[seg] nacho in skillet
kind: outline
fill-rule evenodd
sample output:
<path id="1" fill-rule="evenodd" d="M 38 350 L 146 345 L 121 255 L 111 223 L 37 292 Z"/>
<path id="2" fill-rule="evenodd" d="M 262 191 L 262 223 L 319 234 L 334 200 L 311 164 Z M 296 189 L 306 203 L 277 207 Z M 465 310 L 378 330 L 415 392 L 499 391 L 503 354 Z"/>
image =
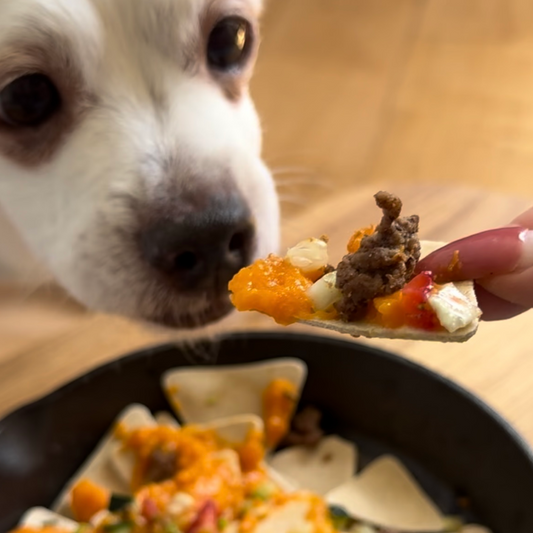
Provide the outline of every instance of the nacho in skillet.
<path id="1" fill-rule="evenodd" d="M 168 413 L 158 413 L 154 416 L 143 405 L 132 405 L 120 413 L 115 424 L 55 502 L 54 512 L 41 508 L 33 508 L 25 514 L 16 533 L 415 533 L 491 533 L 481 526 L 465 525 L 457 517 L 445 517 L 419 486 L 408 470 L 395 458 L 383 455 L 360 471 L 356 444 L 335 435 L 322 435 L 316 409 L 295 412 L 307 375 L 306 365 L 301 360 L 286 358 L 266 362 L 216 368 L 180 368 L 168 371 L 162 378 L 162 387 L 184 426 Z M 299 440 L 303 443 L 273 451 L 279 443 Z"/>

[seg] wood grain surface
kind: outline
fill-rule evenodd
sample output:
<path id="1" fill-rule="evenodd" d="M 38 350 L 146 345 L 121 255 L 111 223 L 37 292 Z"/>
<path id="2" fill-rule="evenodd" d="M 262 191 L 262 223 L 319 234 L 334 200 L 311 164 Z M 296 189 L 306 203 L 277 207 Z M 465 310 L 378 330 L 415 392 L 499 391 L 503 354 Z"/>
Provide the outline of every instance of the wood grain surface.
<path id="1" fill-rule="evenodd" d="M 276 172 L 284 208 L 284 245 L 309 236 L 329 233 L 334 256 L 340 258 L 350 231 L 379 217 L 371 197 L 378 189 L 388 189 L 402 196 L 406 211 L 420 214 L 422 239 L 448 240 L 505 223 L 533 202 L 533 3 L 529 0 L 269 0 L 264 23 L 263 47 L 252 89 L 265 129 L 265 159 Z M 30 292 L 15 286 L 0 287 L 0 416 L 96 366 L 136 348 L 171 339 L 179 341 L 180 335 L 153 330 L 120 318 L 87 313 L 54 288 Z M 445 374 L 475 392 L 510 420 L 533 445 L 533 359 L 531 333 L 533 318 L 530 313 L 506 322 L 483 324 L 475 338 L 462 346 L 393 341 L 371 341 Z M 277 328 L 266 318 L 254 314 L 233 315 L 211 331 Z"/>

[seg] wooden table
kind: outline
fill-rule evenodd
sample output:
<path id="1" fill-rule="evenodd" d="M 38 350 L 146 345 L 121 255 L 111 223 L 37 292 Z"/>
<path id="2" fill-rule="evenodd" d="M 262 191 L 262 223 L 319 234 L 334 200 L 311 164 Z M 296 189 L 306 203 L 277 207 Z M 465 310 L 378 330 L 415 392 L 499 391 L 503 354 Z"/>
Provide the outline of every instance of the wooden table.
<path id="1" fill-rule="evenodd" d="M 119 318 L 90 314 L 67 302 L 62 302 L 51 294 L 36 294 L 16 304 L 17 328 L 28 337 L 54 314 L 72 322 L 61 334 L 51 336 L 36 346 L 30 342 L 18 344 L 11 351 L 0 343 L 0 416 L 20 404 L 45 393 L 89 369 L 134 349 L 160 342 L 183 339 L 183 333 L 157 331 Z M 477 394 L 507 418 L 533 445 L 533 358 L 532 339 L 533 317 L 528 313 L 509 321 L 498 323 L 484 323 L 475 337 L 465 344 L 449 345 L 403 341 L 362 341 L 392 350 L 450 377 Z M 406 214 L 416 213 L 421 216 L 421 235 L 422 239 L 449 240 L 487 228 L 505 224 L 517 214 L 533 203 L 533 199 L 501 196 L 482 191 L 443 187 L 411 185 L 389 185 L 382 188 L 398 193 L 404 200 Z M 303 215 L 284 223 L 284 242 L 288 244 L 305 237 L 329 234 L 333 259 L 340 258 L 352 229 L 377 221 L 379 214 L 371 198 L 376 189 L 364 187 L 345 192 L 305 211 Z M 216 326 L 209 329 L 210 333 L 233 330 L 274 329 L 279 328 L 265 317 L 251 313 L 233 315 Z M 302 326 L 292 326 L 289 330 L 315 332 Z M 21 327 L 27 324 L 27 332 Z"/>

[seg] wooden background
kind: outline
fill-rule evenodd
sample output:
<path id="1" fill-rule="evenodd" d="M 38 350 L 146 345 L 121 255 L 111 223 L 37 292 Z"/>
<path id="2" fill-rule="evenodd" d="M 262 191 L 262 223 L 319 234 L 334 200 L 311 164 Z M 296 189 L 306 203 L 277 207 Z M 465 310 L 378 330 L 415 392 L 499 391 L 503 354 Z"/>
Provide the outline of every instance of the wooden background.
<path id="1" fill-rule="evenodd" d="M 337 256 L 351 230 L 377 217 L 370 196 L 381 187 L 396 191 L 406 200 L 407 210 L 423 216 L 423 238 L 448 239 L 504 223 L 533 202 L 533 48 L 533 3 L 529 0 L 268 0 L 262 51 L 252 89 L 265 126 L 265 159 L 276 172 L 283 201 L 285 242 L 329 231 Z M 126 320 L 87 313 L 55 289 L 47 288 L 32 293 L 5 285 L 0 290 L 0 416 L 21 403 L 49 391 L 70 378 L 134 348 L 163 340 L 162 334 L 144 329 Z M 503 413 L 533 443 L 533 359 L 528 332 L 533 318 L 528 314 L 506 323 L 485 324 L 475 339 L 462 346 L 437 346 L 425 343 L 379 343 L 456 379 Z M 219 329 L 273 327 L 259 316 L 241 314 L 226 321 Z"/>
<path id="2" fill-rule="evenodd" d="M 295 169 L 297 175 L 314 180 L 306 191 L 307 199 L 314 199 L 334 189 L 365 183 L 399 182 L 468 184 L 507 193 L 533 196 L 533 2 L 527 0 L 269 0 L 265 18 L 262 54 L 252 88 L 265 125 L 265 156 L 273 168 Z"/>

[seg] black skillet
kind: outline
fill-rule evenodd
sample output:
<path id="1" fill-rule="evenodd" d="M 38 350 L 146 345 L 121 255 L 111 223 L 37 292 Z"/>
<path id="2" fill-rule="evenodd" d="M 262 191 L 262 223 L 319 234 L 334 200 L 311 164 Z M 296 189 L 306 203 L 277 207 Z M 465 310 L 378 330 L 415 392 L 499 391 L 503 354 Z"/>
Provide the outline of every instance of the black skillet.
<path id="1" fill-rule="evenodd" d="M 361 466 L 382 453 L 393 453 L 402 460 L 445 513 L 461 515 L 489 526 L 496 533 L 533 533 L 533 455 L 527 446 L 506 422 L 480 401 L 451 382 L 421 367 L 394 355 L 351 342 L 307 335 L 253 333 L 225 336 L 215 343 L 207 341 L 191 351 L 168 345 L 138 352 L 99 368 L 40 400 L 22 408 L 0 421 L 0 532 L 12 528 L 26 509 L 33 506 L 48 506 L 90 452 L 122 408 L 135 401 L 144 404 L 154 411 L 169 408 L 159 384 L 160 375 L 169 368 L 194 364 L 232 364 L 289 356 L 303 359 L 310 367 L 301 405 L 313 404 L 324 411 L 326 429 L 354 440 L 360 446 Z"/>

